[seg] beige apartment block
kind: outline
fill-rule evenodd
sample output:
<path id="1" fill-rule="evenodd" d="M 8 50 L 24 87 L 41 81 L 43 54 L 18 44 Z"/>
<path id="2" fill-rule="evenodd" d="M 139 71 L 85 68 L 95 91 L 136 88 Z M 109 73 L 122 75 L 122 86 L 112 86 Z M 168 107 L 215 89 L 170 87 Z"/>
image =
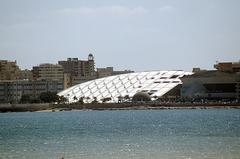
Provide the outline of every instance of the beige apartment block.
<path id="1" fill-rule="evenodd" d="M 0 80 L 15 80 L 20 78 L 20 70 L 18 66 L 16 61 L 10 61 L 4 60 L 0 60 Z"/>
<path id="2" fill-rule="evenodd" d="M 32 71 L 33 73 L 33 79 L 36 80 L 46 80 L 59 81 L 63 81 L 64 77 L 63 71 L 63 67 L 61 65 L 57 64 L 51 64 L 47 63 L 45 64 L 41 64 L 38 66 L 34 66 Z"/>
<path id="3" fill-rule="evenodd" d="M 95 64 L 94 60 L 94 56 L 91 54 L 89 54 L 87 60 L 81 60 L 77 58 L 67 58 L 67 60 L 59 61 L 58 60 L 58 64 L 62 66 L 65 74 L 66 74 L 65 76 L 67 79 L 71 86 L 75 83 L 81 83 L 85 81 L 87 81 L 91 79 L 95 79 L 96 77 Z M 66 85 L 68 88 L 69 86 L 68 84 L 68 86 Z"/>

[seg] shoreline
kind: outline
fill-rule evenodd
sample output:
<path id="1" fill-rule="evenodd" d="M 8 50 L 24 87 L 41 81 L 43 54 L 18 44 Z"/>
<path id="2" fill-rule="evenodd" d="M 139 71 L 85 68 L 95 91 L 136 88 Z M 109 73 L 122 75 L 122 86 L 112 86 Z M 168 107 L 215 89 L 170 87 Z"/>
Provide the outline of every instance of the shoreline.
<path id="1" fill-rule="evenodd" d="M 240 109 L 240 103 L 112 103 L 90 104 L 52 104 L 46 103 L 48 104 L 39 103 L 41 104 L 1 104 L 0 107 L 0 113 L 11 112 L 51 112 L 72 111 L 87 111 L 96 110 L 100 111 L 105 110 L 151 110 L 172 109 Z"/>
<path id="2" fill-rule="evenodd" d="M 123 110 L 169 110 L 186 109 L 240 109 L 240 105 L 239 107 L 139 107 L 123 108 L 114 108 L 98 109 L 71 109 L 67 110 L 61 109 L 51 109 L 35 111 L 33 112 L 58 112 L 69 111 L 73 112 L 88 111 L 115 111 L 120 110 L 118 111 Z"/>

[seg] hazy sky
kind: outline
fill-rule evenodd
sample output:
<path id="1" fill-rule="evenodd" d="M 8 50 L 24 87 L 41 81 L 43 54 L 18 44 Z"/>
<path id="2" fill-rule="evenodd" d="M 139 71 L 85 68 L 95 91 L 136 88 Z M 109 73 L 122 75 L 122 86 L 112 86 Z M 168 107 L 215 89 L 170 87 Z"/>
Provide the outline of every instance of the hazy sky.
<path id="1" fill-rule="evenodd" d="M 93 53 L 95 57 L 97 67 L 113 66 L 117 69 L 131 69 L 136 71 L 151 70 L 163 70 L 180 69 L 189 71 L 194 67 L 198 67 L 210 69 L 216 61 L 238 61 L 240 58 L 240 0 L 0 0 L 0 59 L 13 60 L 17 60 L 18 65 L 22 68 L 30 68 L 41 63 L 57 63 L 58 60 L 63 60 L 69 57 L 77 57 L 82 59 L 86 59 L 89 53 Z"/>

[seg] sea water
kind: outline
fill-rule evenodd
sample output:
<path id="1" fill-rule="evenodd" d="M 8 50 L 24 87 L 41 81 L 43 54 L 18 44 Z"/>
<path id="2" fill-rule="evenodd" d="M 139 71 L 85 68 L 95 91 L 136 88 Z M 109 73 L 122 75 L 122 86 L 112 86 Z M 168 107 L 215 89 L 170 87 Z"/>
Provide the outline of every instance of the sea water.
<path id="1" fill-rule="evenodd" d="M 4 113 L 0 114 L 0 159 L 58 159 L 62 158 L 67 159 L 240 159 L 240 110 L 236 109 L 209 109 L 205 110 L 195 109 L 182 109 L 178 110 L 143 110 L 89 111 L 67 112 L 48 112 Z"/>

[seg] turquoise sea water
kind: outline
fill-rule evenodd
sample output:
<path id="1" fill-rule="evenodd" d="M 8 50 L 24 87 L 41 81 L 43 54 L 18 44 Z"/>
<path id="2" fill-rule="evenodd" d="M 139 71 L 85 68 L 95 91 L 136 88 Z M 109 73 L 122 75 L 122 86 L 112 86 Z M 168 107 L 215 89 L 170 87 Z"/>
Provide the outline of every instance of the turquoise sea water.
<path id="1" fill-rule="evenodd" d="M 240 159 L 240 110 L 234 109 L 225 109 L 191 110 L 183 109 L 181 110 L 133 110 L 111 111 L 91 111 L 69 112 L 59 112 L 41 113 L 37 112 L 17 113 L 8 113 L 0 114 L 0 159 L 60 159 L 62 156 L 66 159 L 160 159 Z"/>

